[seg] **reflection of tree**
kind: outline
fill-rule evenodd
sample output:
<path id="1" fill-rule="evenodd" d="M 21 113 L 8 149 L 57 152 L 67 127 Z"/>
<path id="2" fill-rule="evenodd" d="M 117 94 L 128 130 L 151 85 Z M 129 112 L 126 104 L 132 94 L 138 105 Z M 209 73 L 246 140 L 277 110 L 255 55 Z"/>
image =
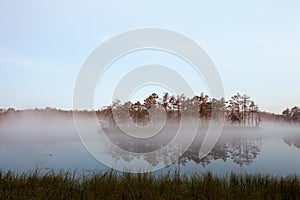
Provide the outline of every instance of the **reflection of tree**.
<path id="1" fill-rule="evenodd" d="M 298 136 L 287 136 L 283 138 L 284 142 L 290 146 L 295 146 L 296 148 L 300 148 L 300 137 Z"/>
<path id="2" fill-rule="evenodd" d="M 199 163 L 203 166 L 207 165 L 213 160 L 217 160 L 222 159 L 225 163 L 229 157 L 235 163 L 241 166 L 244 164 L 250 165 L 260 152 L 260 146 L 261 148 L 260 140 L 256 139 L 249 139 L 243 138 L 245 139 L 239 138 L 241 139 L 222 139 L 218 141 L 218 142 L 208 155 L 199 160 L 198 153 L 201 143 L 198 144 L 198 148 L 196 148 L 197 144 L 193 144 L 189 150 L 185 152 L 183 156 L 178 160 L 179 164 L 185 165 L 188 161 L 193 161 Z"/>
<path id="3" fill-rule="evenodd" d="M 190 147 L 178 160 L 178 164 L 185 165 L 187 162 L 192 161 L 196 163 L 200 164 L 204 167 L 210 163 L 212 159 L 213 160 L 216 160 L 221 159 L 224 161 L 226 161 L 228 157 L 228 152 L 226 146 L 226 144 L 218 143 L 212 150 L 209 154 L 204 157 L 200 159 L 199 157 L 199 153 L 200 145 L 202 144 L 198 144 L 198 148 L 194 148 L 197 147 L 193 145 L 191 149 Z"/>
<path id="4" fill-rule="evenodd" d="M 192 161 L 205 167 L 207 165 L 213 160 L 217 160 L 221 159 L 225 162 L 231 159 L 235 163 L 240 166 L 245 164 L 250 165 L 253 161 L 260 153 L 261 144 L 260 139 L 256 138 L 224 138 L 220 139 L 210 153 L 206 156 L 200 159 L 198 155 L 199 155 L 199 150 L 203 141 L 199 139 L 191 145 L 183 154 L 177 161 L 178 164 L 185 166 L 188 162 Z M 157 139 L 159 140 L 149 142 L 141 143 L 137 141 L 130 141 L 118 140 L 118 146 L 132 152 L 148 152 L 157 150 L 163 147 L 160 143 L 161 139 Z M 183 151 L 183 150 L 180 144 L 167 149 L 163 154 L 157 154 L 154 156 L 145 158 L 145 162 L 153 166 L 154 166 L 161 162 L 166 163 L 171 159 L 175 159 L 171 156 L 177 155 L 177 153 Z M 111 155 L 117 160 L 121 158 L 129 163 L 134 157 L 130 158 L 126 155 Z M 108 149 L 107 153 L 112 154 L 116 153 Z"/>
<path id="5" fill-rule="evenodd" d="M 116 161 L 122 160 L 129 163 L 135 159 L 145 159 L 140 161 L 145 163 L 145 167 L 151 167 L 149 168 L 156 166 L 160 163 L 169 163 L 177 159 L 177 156 L 182 149 L 181 150 L 180 145 L 177 145 L 170 147 L 165 148 L 162 152 L 164 153 L 159 153 L 153 150 L 154 149 L 158 150 L 159 148 L 161 151 L 162 147 L 160 143 L 158 142 L 147 143 L 139 144 L 135 141 L 120 143 L 120 139 L 117 143 L 120 148 L 125 151 L 120 151 L 120 150 L 109 145 L 105 145 L 104 151 L 113 159 Z M 138 153 L 136 152 L 153 152 L 155 153 L 149 155 L 145 155 L 139 154 L 131 155 L 128 153 L 126 151 Z M 145 151 L 140 151 L 143 150 Z"/>
<path id="6" fill-rule="evenodd" d="M 248 140 L 244 141 L 241 140 L 237 142 L 232 142 L 230 146 L 229 152 L 231 156 L 231 159 L 237 164 L 241 166 L 244 164 L 248 165 L 252 163 L 253 161 L 257 156 L 260 152 L 260 143 L 256 141 L 252 140 Z"/>

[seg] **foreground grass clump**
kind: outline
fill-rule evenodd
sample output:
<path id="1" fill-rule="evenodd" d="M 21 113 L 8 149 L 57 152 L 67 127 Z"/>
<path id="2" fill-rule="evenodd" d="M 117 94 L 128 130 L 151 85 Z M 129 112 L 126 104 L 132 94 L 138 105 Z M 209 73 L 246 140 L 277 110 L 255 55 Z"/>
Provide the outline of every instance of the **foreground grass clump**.
<path id="1" fill-rule="evenodd" d="M 29 173 L 31 174 L 16 175 L 10 172 L 0 172 L 0 199 L 300 199 L 300 180 L 296 176 L 283 178 L 277 178 L 269 176 L 255 175 L 237 175 L 233 174 L 223 177 L 215 177 L 210 173 L 189 177 L 181 176 L 177 173 L 171 175 L 155 176 L 148 174 L 129 174 L 127 173 L 119 174 L 112 172 L 106 172 L 95 174 L 89 177 L 79 176 L 74 173 L 50 173 L 42 175 L 37 172 Z"/>

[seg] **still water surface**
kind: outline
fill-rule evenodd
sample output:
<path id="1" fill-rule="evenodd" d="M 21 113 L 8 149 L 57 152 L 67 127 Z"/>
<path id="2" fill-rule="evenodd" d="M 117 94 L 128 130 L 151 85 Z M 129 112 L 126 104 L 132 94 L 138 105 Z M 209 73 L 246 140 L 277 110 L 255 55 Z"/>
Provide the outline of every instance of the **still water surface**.
<path id="1" fill-rule="evenodd" d="M 172 164 L 154 173 L 165 173 L 169 171 L 180 170 L 180 173 L 187 174 L 199 174 L 203 172 L 210 171 L 216 174 L 222 175 L 233 172 L 240 173 L 248 173 L 253 174 L 258 173 L 284 176 L 292 174 L 300 175 L 300 127 L 296 125 L 278 124 L 264 122 L 260 129 L 248 129 L 232 127 L 226 127 L 223 131 L 221 137 L 215 147 L 207 156 L 201 159 L 198 156 L 198 152 L 201 145 L 201 137 L 196 137 L 196 139 L 189 149 L 177 160 Z M 57 118 L 50 120 L 42 117 L 34 118 L 15 117 L 0 121 L 0 169 L 3 171 L 11 170 L 17 173 L 29 172 L 38 169 L 42 172 L 46 172 L 50 170 L 61 171 L 59 170 L 70 171 L 76 170 L 81 173 L 90 173 L 110 169 L 94 158 L 85 148 L 81 142 L 76 131 L 72 118 L 65 119 Z M 118 140 L 116 135 L 115 140 L 119 146 L 139 152 L 141 148 L 146 148 L 153 150 L 160 145 L 161 139 L 152 141 L 145 146 L 122 139 Z M 135 158 L 131 158 L 125 155 L 116 155 L 103 147 L 105 153 L 108 158 L 120 163 L 133 162 Z M 143 162 L 145 167 L 149 167 L 149 162 L 140 158 L 137 162 Z M 169 155 L 158 155 L 158 161 L 161 162 Z M 112 130 L 112 134 L 119 135 Z"/>

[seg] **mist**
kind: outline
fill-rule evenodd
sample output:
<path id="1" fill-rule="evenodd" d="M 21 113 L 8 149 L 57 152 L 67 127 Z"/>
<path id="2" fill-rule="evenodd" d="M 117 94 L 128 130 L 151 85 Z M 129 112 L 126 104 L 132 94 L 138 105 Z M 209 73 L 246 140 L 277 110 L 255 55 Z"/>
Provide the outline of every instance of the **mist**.
<path id="1" fill-rule="evenodd" d="M 148 166 L 183 166 L 192 164 L 203 170 L 208 166 L 215 171 L 219 171 L 224 168 L 215 163 L 222 161 L 229 170 L 238 171 L 242 169 L 250 172 L 254 169 L 265 169 L 268 164 L 259 161 L 261 157 L 273 158 L 272 148 L 280 148 L 287 155 L 299 156 L 300 140 L 300 128 L 299 124 L 284 123 L 268 120 L 263 120 L 259 127 L 246 127 L 236 124 L 225 124 L 218 138 L 218 133 L 211 132 L 217 136 L 217 142 L 204 157 L 199 157 L 199 152 L 203 147 L 203 143 L 210 125 L 210 121 L 186 120 L 180 123 L 164 124 L 145 126 L 138 125 L 125 128 L 126 124 L 114 127 L 110 127 L 107 121 L 97 118 L 93 112 L 80 112 L 76 113 L 77 121 L 73 119 L 73 112 L 45 111 L 23 111 L 7 113 L 0 116 L 0 167 L 6 169 L 15 169 L 21 171 L 32 170 L 36 167 L 46 169 L 50 168 L 87 170 L 96 169 L 103 169 L 107 167 L 96 159 L 102 156 L 107 157 L 120 166 L 125 166 L 129 163 L 141 162 Z M 148 154 L 159 150 L 168 145 L 170 146 L 154 158 L 149 158 L 141 156 L 131 157 L 123 152 L 128 152 Z M 290 166 L 290 172 L 294 171 L 296 166 L 300 166 L 298 162 L 291 160 L 281 169 L 273 169 L 274 173 L 281 174 Z M 108 140 L 123 151 L 118 151 L 107 144 Z M 169 145 L 176 135 L 177 137 L 173 146 Z M 94 152 L 101 152 L 101 155 L 93 155 Z M 266 168 L 272 171 L 272 167 Z M 283 160 L 282 156 L 278 161 Z M 153 129 L 155 134 L 151 133 Z"/>

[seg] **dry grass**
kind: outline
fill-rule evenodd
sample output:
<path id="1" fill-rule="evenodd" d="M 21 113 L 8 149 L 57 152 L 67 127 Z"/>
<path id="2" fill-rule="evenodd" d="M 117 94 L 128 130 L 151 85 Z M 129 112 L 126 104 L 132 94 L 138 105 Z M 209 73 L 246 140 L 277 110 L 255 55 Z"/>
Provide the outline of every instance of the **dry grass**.
<path id="1" fill-rule="evenodd" d="M 0 199 L 300 199 L 300 183 L 299 178 L 295 176 L 285 177 L 275 177 L 259 175 L 237 175 L 233 174 L 222 177 L 215 177 L 210 173 L 189 177 L 181 176 L 177 173 L 160 176 L 154 176 L 150 174 L 136 174 L 109 172 L 100 173 L 87 177 L 81 175 L 79 176 L 75 173 L 62 173 L 56 174 L 52 172 L 42 175 L 36 171 L 28 174 L 17 175 L 10 172 L 0 172 Z"/>

